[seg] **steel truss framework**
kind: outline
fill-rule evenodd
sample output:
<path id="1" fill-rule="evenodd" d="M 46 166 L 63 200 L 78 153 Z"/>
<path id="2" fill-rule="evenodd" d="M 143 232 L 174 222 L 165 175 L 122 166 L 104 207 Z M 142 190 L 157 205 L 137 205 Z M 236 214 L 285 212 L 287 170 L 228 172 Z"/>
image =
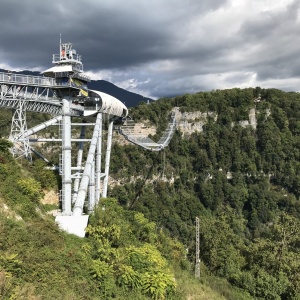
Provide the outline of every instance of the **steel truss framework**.
<path id="1" fill-rule="evenodd" d="M 49 87 L 45 88 L 43 87 L 41 88 L 37 86 L 21 86 L 15 83 L 10 82 L 2 84 L 0 80 L 0 108 L 1 107 L 16 109 L 20 106 L 20 102 L 26 101 L 26 111 L 29 111 L 41 113 L 45 113 L 53 115 L 58 115 L 62 114 L 62 105 L 61 100 L 53 96 L 52 88 Z M 84 111 L 82 107 L 72 104 L 70 110 L 71 116 L 82 116 Z M 0 78 L 1 80 L 1 72 L 0 74 Z M 50 93 L 52 96 L 49 96 Z"/>
<path id="2" fill-rule="evenodd" d="M 107 197 L 107 190 L 111 147 L 113 127 L 113 120 L 108 120 L 108 133 L 105 156 L 105 170 L 101 173 L 102 147 L 102 139 L 103 135 L 102 126 L 103 121 L 102 112 L 96 112 L 96 123 L 82 123 L 81 137 L 78 139 L 71 138 L 72 126 L 77 124 L 72 123 L 72 117 L 84 117 L 84 107 L 80 105 L 74 104 L 74 98 L 69 97 L 61 98 L 56 97 L 53 88 L 54 83 L 51 79 L 42 77 L 0 73 L 0 107 L 14 109 L 12 120 L 11 133 L 9 138 L 14 144 L 12 151 L 13 155 L 17 157 L 24 156 L 31 160 L 32 148 L 29 144 L 29 137 L 39 131 L 52 125 L 60 123 L 62 130 L 56 141 L 61 141 L 61 158 L 59 168 L 62 178 L 62 187 L 61 196 L 62 208 L 61 217 L 70 217 L 67 222 L 63 219 L 57 219 L 63 229 L 80 236 L 84 236 L 84 231 L 87 222 L 87 218 L 79 218 L 85 215 L 85 207 L 87 207 L 87 212 L 91 212 L 101 197 Z M 27 130 L 26 115 L 26 111 L 30 111 L 38 113 L 47 113 L 54 116 L 52 119 Z M 71 142 L 79 141 L 76 167 L 71 167 Z M 83 145 L 86 141 L 90 143 L 89 152 L 84 166 L 82 159 Z M 89 125 L 94 126 L 93 135 L 91 139 L 85 139 L 84 127 Z M 83 222 L 79 233 L 77 229 L 73 232 L 72 226 L 76 228 L 79 222 Z M 84 203 L 88 195 L 88 204 Z"/>
<path id="3" fill-rule="evenodd" d="M 32 161 L 31 150 L 28 138 L 23 138 L 22 142 L 14 137 L 20 133 L 20 132 L 24 132 L 27 131 L 26 114 L 26 102 L 24 101 L 18 101 L 18 106 L 17 106 L 13 115 L 12 120 L 11 132 L 9 138 L 9 140 L 13 142 L 14 146 L 12 150 L 13 155 L 19 157 L 24 156 L 30 161 Z"/>
<path id="4" fill-rule="evenodd" d="M 31 160 L 32 151 L 48 161 L 30 146 L 30 141 L 49 141 L 49 139 L 30 139 L 31 135 L 49 126 L 59 123 L 62 129 L 61 135 L 51 141 L 61 142 L 61 156 L 59 168 L 62 179 L 61 201 L 62 205 L 62 212 L 56 219 L 62 229 L 66 231 L 84 237 L 88 219 L 87 213 L 92 212 L 101 197 L 107 196 L 111 149 L 113 130 L 113 123 L 115 119 L 127 117 L 128 109 L 120 100 L 99 91 L 92 91 L 95 103 L 87 98 L 79 104 L 82 94 L 88 94 L 88 91 L 74 85 L 71 76 L 68 83 L 48 77 L 38 76 L 31 76 L 9 73 L 0 73 L 0 107 L 14 110 L 10 135 L 9 139 L 13 142 L 14 146 L 12 152 L 15 157 L 25 156 Z M 135 134 L 132 130 L 132 124 L 120 127 L 120 132 L 130 141 L 148 150 L 159 151 L 165 148 L 169 143 L 176 129 L 176 119 L 173 115 L 167 129 L 160 140 L 156 143 L 146 136 Z M 86 116 L 95 116 L 94 131 L 91 139 L 86 139 L 84 127 L 88 124 L 82 124 L 80 139 L 71 138 L 72 126 L 77 125 L 71 122 L 73 117 L 84 117 Z M 27 129 L 26 116 L 27 111 L 50 114 L 53 118 L 30 129 Z M 79 142 L 76 167 L 71 165 L 71 142 Z M 88 142 L 90 146 L 85 163 L 83 163 L 83 142 Z M 103 139 L 103 132 L 102 128 L 104 122 L 108 123 L 107 138 Z M 106 141 L 106 151 L 102 153 L 102 139 Z M 101 163 L 102 159 L 105 163 L 103 173 Z M 77 77 L 81 78 L 82 74 L 78 72 Z M 98 106 L 101 98 L 102 104 Z"/>

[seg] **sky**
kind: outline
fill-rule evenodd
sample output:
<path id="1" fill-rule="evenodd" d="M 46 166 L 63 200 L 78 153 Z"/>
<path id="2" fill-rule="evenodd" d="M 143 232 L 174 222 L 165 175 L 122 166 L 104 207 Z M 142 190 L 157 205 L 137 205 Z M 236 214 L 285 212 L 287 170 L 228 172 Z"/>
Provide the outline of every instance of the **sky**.
<path id="1" fill-rule="evenodd" d="M 52 54 L 58 54 L 60 35 L 63 43 L 70 42 L 82 57 L 85 72 L 94 80 L 106 80 L 124 89 L 155 99 L 218 89 L 256 87 L 280 89 L 286 91 L 300 91 L 300 0 L 294 0 L 115 0 L 78 0 L 74 1 L 58 0 L 45 1 L 37 0 L 0 0 L 0 68 L 11 70 L 25 70 L 42 71 L 52 66 Z"/>

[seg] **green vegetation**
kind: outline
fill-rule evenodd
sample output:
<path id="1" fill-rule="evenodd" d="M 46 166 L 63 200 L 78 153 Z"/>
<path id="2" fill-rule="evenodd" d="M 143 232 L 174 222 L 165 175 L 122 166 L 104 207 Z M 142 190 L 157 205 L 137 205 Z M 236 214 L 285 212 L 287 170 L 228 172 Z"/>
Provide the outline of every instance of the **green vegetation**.
<path id="1" fill-rule="evenodd" d="M 132 146 L 122 147 L 123 168 L 118 165 L 118 157 L 114 157 L 112 169 L 118 176 L 128 172 L 137 178 L 133 183 L 123 179 L 124 185 L 111 188 L 110 195 L 116 197 L 123 205 L 144 213 L 146 217 L 154 221 L 162 227 L 169 230 L 172 236 L 178 238 L 189 250 L 189 258 L 194 261 L 194 221 L 197 215 L 201 219 L 201 258 L 210 272 L 225 279 L 233 285 L 243 289 L 256 299 L 298 299 L 299 254 L 298 249 L 300 236 L 296 228 L 299 221 L 299 184 L 300 180 L 299 145 L 300 93 L 287 93 L 274 89 L 263 89 L 258 88 L 221 90 L 158 100 L 152 105 L 142 104 L 131 112 L 136 120 L 152 120 L 160 129 L 165 127 L 171 107 L 178 106 L 182 113 L 197 111 L 216 113 L 217 118 L 208 117 L 202 132 L 195 132 L 183 138 L 180 130 L 175 134 L 164 154 L 156 154 L 134 149 Z M 241 125 L 240 121 L 249 120 L 249 110 L 255 108 L 257 122 L 256 127 Z M 161 176 L 174 180 L 174 185 Z M 119 146 L 115 144 L 115 149 L 119 152 Z"/>
<path id="2" fill-rule="evenodd" d="M 1 179 L 3 183 L 0 187 L 1 196 L 0 201 L 0 299 L 27 299 L 31 300 L 66 299 L 184 299 L 190 296 L 204 295 L 208 299 L 225 299 L 218 293 L 211 290 L 208 283 L 203 284 L 193 279 L 191 266 L 186 257 L 186 252 L 182 244 L 170 236 L 168 232 L 147 219 L 142 213 L 122 208 L 114 198 L 102 199 L 101 204 L 91 216 L 86 238 L 82 239 L 62 232 L 54 223 L 53 217 L 46 214 L 47 205 L 42 205 L 39 201 L 43 195 L 43 189 L 52 187 L 56 179 L 55 174 L 44 168 L 45 165 L 36 160 L 32 166 L 25 161 L 21 161 L 23 168 L 12 157 L 9 152 L 10 143 L 5 140 L 0 140 Z M 230 294 L 231 288 L 225 284 L 223 291 Z M 48 176 L 48 183 L 43 179 Z M 35 176 L 40 173 L 40 177 Z"/>
<path id="3" fill-rule="evenodd" d="M 8 150 L 11 144 L 4 139 L 0 140 L 0 270 L 0 299 L 148 299 L 228 299 L 232 300 L 269 299 L 299 299 L 300 241 L 300 138 L 300 94 L 258 88 L 219 90 L 175 97 L 171 99 L 161 99 L 149 105 L 142 103 L 130 112 L 135 120 L 151 122 L 158 127 L 156 139 L 166 127 L 172 108 L 178 106 L 181 113 L 200 111 L 208 114 L 203 131 L 183 135 L 180 129 L 176 132 L 168 148 L 161 152 L 149 152 L 132 145 L 122 146 L 115 141 L 112 149 L 111 166 L 111 175 L 123 183 L 110 187 L 109 194 L 111 198 L 103 199 L 90 219 L 86 239 L 81 239 L 60 231 L 54 223 L 53 217 L 45 212 L 50 208 L 40 202 L 46 190 L 57 188 L 58 177 L 39 160 L 35 160 L 32 165 L 12 158 Z M 195 257 L 195 217 L 200 217 L 200 241 L 201 275 L 200 281 L 193 278 Z M 242 125 L 241 121 L 249 120 L 249 110 L 255 108 L 257 126 Z M 8 125 L 3 117 L 3 126 Z"/>
<path id="4" fill-rule="evenodd" d="M 121 297 L 121 295 L 117 295 L 117 286 L 122 287 L 122 294 L 126 293 L 130 294 L 130 290 L 136 290 L 142 295 L 147 295 L 154 299 L 174 298 L 176 294 L 176 286 L 175 277 L 172 271 L 170 263 L 165 257 L 164 251 L 168 250 L 170 257 L 175 259 L 177 264 L 184 264 L 184 251 L 183 246 L 165 235 L 161 230 L 157 232 L 155 223 L 148 221 L 141 213 L 129 212 L 124 211 L 117 203 L 116 199 L 103 199 L 101 207 L 97 209 L 86 231 L 89 237 L 89 243 L 85 245 L 86 260 L 89 262 L 93 278 L 96 279 L 99 289 L 99 294 L 105 299 L 113 297 Z"/>

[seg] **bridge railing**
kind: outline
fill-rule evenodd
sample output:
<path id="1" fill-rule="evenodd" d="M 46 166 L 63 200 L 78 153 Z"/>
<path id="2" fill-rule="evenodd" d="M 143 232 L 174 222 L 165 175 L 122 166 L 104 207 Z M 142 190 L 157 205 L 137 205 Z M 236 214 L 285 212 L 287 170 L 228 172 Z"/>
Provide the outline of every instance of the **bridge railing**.
<path id="1" fill-rule="evenodd" d="M 144 134 L 135 132 L 134 125 L 131 121 L 127 127 L 127 125 L 123 126 L 120 126 L 119 131 L 127 140 L 148 150 L 155 151 L 159 151 L 167 147 L 170 141 L 171 140 L 176 129 L 176 120 L 175 115 L 172 114 L 171 119 L 171 120 L 168 125 L 168 127 L 165 131 L 162 136 L 157 143 Z"/>
<path id="2" fill-rule="evenodd" d="M 0 83 L 22 84 L 29 85 L 53 86 L 57 85 L 54 78 L 38 76 L 33 76 L 20 74 L 0 72 Z"/>
<path id="3" fill-rule="evenodd" d="M 53 78 L 49 77 L 39 76 L 34 76 L 12 73 L 4 72 L 0 72 L 0 83 L 9 84 L 18 84 L 23 85 L 51 87 L 68 86 L 73 87 L 84 88 L 85 86 L 79 81 L 80 84 L 74 84 L 75 80 L 77 78 L 84 81 L 90 81 L 90 77 L 80 73 L 73 77 L 75 78 L 75 79 L 71 80 L 65 79 L 67 80 Z M 66 78 L 68 76 L 67 72 L 66 74 Z M 63 73 L 59 74 L 63 76 Z"/>

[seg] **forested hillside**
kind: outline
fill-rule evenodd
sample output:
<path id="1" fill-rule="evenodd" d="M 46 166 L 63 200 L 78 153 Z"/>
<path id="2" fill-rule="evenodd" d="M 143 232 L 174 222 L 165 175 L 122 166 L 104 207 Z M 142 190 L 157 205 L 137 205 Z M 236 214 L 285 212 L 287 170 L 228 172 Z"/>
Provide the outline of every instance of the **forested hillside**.
<path id="1" fill-rule="evenodd" d="M 299 250 L 300 236 L 300 208 L 299 204 L 300 186 L 300 94 L 292 92 L 288 93 L 274 89 L 249 88 L 204 92 L 167 99 L 161 99 L 150 105 L 142 104 L 131 111 L 134 120 L 149 120 L 157 125 L 159 133 L 163 130 L 173 107 L 179 107 L 180 112 L 213 112 L 215 117 L 208 116 L 202 132 L 196 132 L 182 137 L 182 131 L 177 131 L 168 147 L 161 153 L 150 153 L 134 146 L 121 146 L 115 143 L 112 170 L 116 177 L 121 177 L 124 184 L 115 186 L 110 192 L 125 207 L 142 212 L 162 228 L 167 228 L 172 236 L 180 239 L 188 249 L 188 255 L 193 262 L 195 253 L 194 224 L 196 216 L 200 217 L 201 237 L 201 259 L 211 273 L 225 278 L 235 286 L 242 288 L 256 299 L 299 299 L 300 291 L 300 254 Z M 255 126 L 246 125 L 250 110 L 255 108 L 256 120 Z"/>
<path id="2" fill-rule="evenodd" d="M 0 298 L 4 300 L 76 300 L 121 299 L 182 299 L 201 294 L 213 300 L 224 299 L 219 293 L 211 290 L 208 285 L 200 284 L 192 278 L 189 264 L 182 244 L 171 237 L 167 231 L 157 228 L 155 223 L 145 218 L 143 214 L 132 210 L 125 210 L 118 204 L 116 199 L 102 199 L 99 207 L 90 218 L 86 231 L 88 235 L 83 239 L 60 231 L 48 211 L 56 207 L 43 204 L 44 192 L 56 186 L 56 176 L 39 161 L 35 161 L 33 165 L 23 160 L 21 166 L 9 153 L 10 143 L 1 138 L 0 146 Z M 231 290 L 226 284 L 221 288 L 231 295 L 238 295 L 238 291 Z"/>
<path id="3" fill-rule="evenodd" d="M 253 299 L 300 299 L 300 208 L 299 204 L 300 186 L 300 93 L 288 93 L 274 89 L 263 89 L 258 88 L 219 90 L 157 100 L 151 104 L 141 103 L 130 111 L 131 117 L 137 122 L 156 125 L 157 133 L 152 139 L 158 139 L 166 127 L 171 113 L 176 112 L 178 127 L 168 147 L 160 152 L 150 152 L 123 141 L 121 136 L 115 131 L 111 160 L 111 182 L 108 199 L 101 199 L 100 205 L 90 219 L 86 238 L 82 239 L 60 231 L 48 211 L 58 207 L 42 204 L 45 191 L 57 188 L 59 180 L 58 175 L 44 168 L 45 164 L 36 158 L 31 165 L 23 160 L 14 160 L 9 153 L 10 144 L 4 139 L 0 140 L 0 261 L 0 296 L 4 299 L 168 299 L 228 299 L 232 300 Z M 200 281 L 194 279 L 195 252 L 195 217 L 200 218 L 200 242 L 201 276 Z M 11 116 L 2 109 L 0 127 L 3 139 L 8 136 Z M 42 121 L 28 115 L 28 124 Z M 45 146 L 38 151 L 50 151 Z"/>

